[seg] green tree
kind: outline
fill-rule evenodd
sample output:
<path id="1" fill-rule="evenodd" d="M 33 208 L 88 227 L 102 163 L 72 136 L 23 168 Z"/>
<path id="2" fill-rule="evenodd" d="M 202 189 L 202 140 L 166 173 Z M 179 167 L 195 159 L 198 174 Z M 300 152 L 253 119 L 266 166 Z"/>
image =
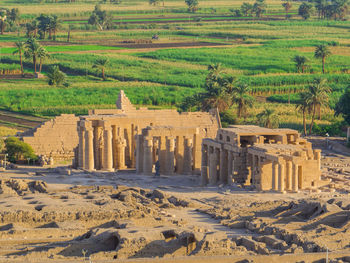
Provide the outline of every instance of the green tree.
<path id="1" fill-rule="evenodd" d="M 25 42 L 19 41 L 15 43 L 16 47 L 16 49 L 13 53 L 13 55 L 18 54 L 20 59 L 20 64 L 22 76 L 24 74 L 23 63 L 23 57 L 25 50 L 25 46 L 26 48 Z"/>
<path id="2" fill-rule="evenodd" d="M 266 11 L 266 6 L 267 8 L 265 1 L 266 0 L 256 0 L 256 1 L 253 6 L 253 11 L 256 15 L 256 17 L 261 17 L 263 13 L 267 12 Z"/>
<path id="3" fill-rule="evenodd" d="M 1 35 L 3 35 L 7 24 L 7 10 L 5 9 L 1 9 L 0 12 L 0 27 Z"/>
<path id="4" fill-rule="evenodd" d="M 342 114 L 346 122 L 350 125 L 350 85 L 345 91 L 344 93 L 340 98 L 336 105 L 335 110 L 335 114 L 338 115 Z"/>
<path id="5" fill-rule="evenodd" d="M 309 66 L 307 65 L 308 59 L 304 56 L 296 55 L 293 59 L 293 60 L 295 63 L 297 70 L 298 73 L 300 73 L 300 70 L 303 74 L 305 71 L 305 69 Z"/>
<path id="6" fill-rule="evenodd" d="M 237 104 L 237 115 L 240 119 L 242 117 L 246 118 L 248 108 L 249 108 L 253 106 L 253 101 L 254 101 L 252 97 L 248 95 L 249 89 L 249 88 L 248 84 L 244 83 L 239 83 L 235 89 L 234 92 L 233 102 L 236 104 Z"/>
<path id="7" fill-rule="evenodd" d="M 39 43 L 35 38 L 31 37 L 26 41 L 26 49 L 24 54 L 27 59 L 32 59 L 33 61 L 34 72 L 37 73 L 37 64 L 38 54 L 40 50 L 41 45 Z"/>
<path id="8" fill-rule="evenodd" d="M 288 13 L 291 8 L 292 8 L 292 4 L 288 1 L 284 3 L 282 3 L 283 8 L 284 7 L 286 14 L 286 20 L 288 17 Z"/>
<path id="9" fill-rule="evenodd" d="M 251 16 L 253 11 L 253 5 L 249 3 L 245 2 L 241 5 L 240 9 L 243 15 L 246 16 Z"/>
<path id="10" fill-rule="evenodd" d="M 316 0 L 315 3 L 315 7 L 317 11 L 318 15 L 319 20 L 320 19 L 324 19 L 326 16 L 326 11 L 328 3 L 327 0 Z"/>
<path id="11" fill-rule="evenodd" d="M 105 71 L 107 66 L 109 62 L 108 58 L 98 58 L 95 62 L 92 67 L 96 69 L 101 70 L 101 75 L 103 80 L 106 80 Z"/>
<path id="12" fill-rule="evenodd" d="M 13 23 L 17 23 L 20 18 L 20 13 L 18 8 L 12 8 L 12 9 L 8 11 L 8 19 Z"/>
<path id="13" fill-rule="evenodd" d="M 308 20 L 306 19 L 310 18 L 311 14 L 312 14 L 312 10 L 313 6 L 312 5 L 305 2 L 303 3 L 299 6 L 298 13 L 304 20 Z"/>
<path id="14" fill-rule="evenodd" d="M 37 58 L 39 59 L 39 73 L 41 73 L 42 69 L 43 61 L 44 63 L 45 59 L 50 58 L 50 56 L 46 49 L 44 47 L 40 46 L 37 54 Z"/>
<path id="15" fill-rule="evenodd" d="M 28 23 L 27 22 L 25 26 L 26 28 L 26 36 L 28 37 L 32 37 L 36 38 L 39 28 L 38 27 L 38 21 L 36 20 L 31 21 L 33 22 Z"/>
<path id="16" fill-rule="evenodd" d="M 48 75 L 48 83 L 49 85 L 58 86 L 62 85 L 66 83 L 66 75 L 61 70 L 60 72 L 59 65 L 58 67 L 57 65 L 50 68 L 47 77 Z"/>
<path id="17" fill-rule="evenodd" d="M 318 45 L 315 50 L 314 57 L 322 60 L 322 69 L 323 75 L 325 72 L 325 62 L 326 58 L 330 56 L 331 54 L 330 50 L 329 49 L 326 45 Z"/>
<path id="18" fill-rule="evenodd" d="M 188 7 L 188 11 L 190 12 L 194 12 L 193 13 L 197 11 L 198 10 L 198 6 L 199 4 L 198 0 L 185 0 L 185 4 L 186 3 Z"/>
<path id="19" fill-rule="evenodd" d="M 149 4 L 155 6 L 159 5 L 160 1 L 161 0 L 149 0 Z"/>
<path id="20" fill-rule="evenodd" d="M 265 108 L 262 112 L 257 115 L 258 120 L 261 126 L 265 127 L 266 128 L 278 128 L 279 124 L 279 121 L 278 116 L 275 111 L 275 110 L 267 108 Z"/>
<path id="21" fill-rule="evenodd" d="M 10 161 L 13 162 L 24 160 L 29 159 L 27 158 L 33 159 L 37 159 L 37 157 L 34 152 L 34 151 L 30 145 L 22 141 L 18 138 L 14 137 L 10 137 L 5 140 L 5 144 L 6 152 L 8 155 Z"/>
<path id="22" fill-rule="evenodd" d="M 47 31 L 49 34 L 49 39 L 51 39 L 51 33 L 50 26 L 51 16 L 43 14 L 41 14 L 38 18 L 37 16 L 38 26 L 38 32 L 41 39 L 45 39 Z"/>
<path id="23" fill-rule="evenodd" d="M 296 105 L 296 109 L 302 112 L 303 116 L 303 125 L 304 133 L 305 137 L 307 135 L 306 122 L 306 116 L 308 112 L 310 114 L 312 108 L 310 102 L 308 98 L 308 94 L 305 92 L 303 92 L 298 95 L 300 95 L 300 99 Z"/>
<path id="24" fill-rule="evenodd" d="M 52 35 L 53 33 L 53 39 L 55 42 L 56 38 L 56 35 L 57 31 L 61 28 L 62 24 L 61 25 L 62 21 L 56 16 L 58 15 L 54 15 L 50 17 L 49 25 L 49 29 L 51 33 Z"/>
<path id="25" fill-rule="evenodd" d="M 104 10 L 101 9 L 100 5 L 96 5 L 94 10 L 88 20 L 88 23 L 92 25 L 95 25 L 98 29 L 102 31 L 106 29 L 110 29 L 113 23 L 112 21 L 112 17 Z"/>
<path id="26" fill-rule="evenodd" d="M 329 95 L 331 92 L 331 90 L 327 84 L 327 80 L 325 79 L 316 79 L 312 85 L 310 85 L 306 93 L 306 100 L 307 102 L 310 106 L 312 110 L 312 118 L 310 126 L 309 133 L 311 135 L 314 122 L 316 114 L 316 112 L 319 108 L 319 110 L 328 103 Z"/>

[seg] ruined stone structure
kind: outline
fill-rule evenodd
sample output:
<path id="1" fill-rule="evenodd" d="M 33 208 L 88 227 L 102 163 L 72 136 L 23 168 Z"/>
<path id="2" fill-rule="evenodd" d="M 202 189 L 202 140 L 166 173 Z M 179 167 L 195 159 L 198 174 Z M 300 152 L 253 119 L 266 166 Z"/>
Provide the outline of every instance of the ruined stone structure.
<path id="1" fill-rule="evenodd" d="M 253 126 L 234 125 L 227 128 L 219 129 L 217 134 L 216 139 L 205 138 L 202 143 L 202 185 L 214 185 L 219 183 L 223 184 L 235 182 L 247 185 L 253 185 L 259 190 L 274 190 L 279 192 L 290 191 L 296 192 L 300 189 L 315 188 L 322 184 L 321 177 L 320 163 L 321 159 L 321 150 L 312 150 L 311 143 L 300 137 L 298 131 L 287 129 L 270 129 Z"/>
<path id="2" fill-rule="evenodd" d="M 183 127 L 161 126 L 148 126 L 147 128 L 143 129 L 141 134 L 137 136 L 136 159 L 136 173 L 151 174 L 153 165 L 157 161 L 159 161 L 161 174 L 168 174 L 170 175 L 175 173 L 182 174 L 200 173 L 201 159 L 201 145 L 204 133 L 199 131 L 201 129 L 194 127 Z"/>
<path id="3" fill-rule="evenodd" d="M 36 154 L 54 158 L 55 159 L 70 159 L 74 158 L 74 149 L 78 144 L 78 138 L 77 125 L 79 118 L 72 114 L 63 114 L 42 124 L 42 125 L 26 132 L 21 135 L 23 141 L 31 145 Z"/>
<path id="4" fill-rule="evenodd" d="M 174 163 L 177 172 L 199 170 L 201 156 L 199 155 L 201 138 L 207 137 L 214 138 L 220 125 L 220 121 L 218 113 L 214 110 L 209 113 L 200 112 L 180 113 L 175 110 L 150 110 L 146 108 L 136 109 L 121 90 L 117 102 L 117 109 L 103 110 L 91 110 L 87 116 L 81 116 L 78 124 L 79 144 L 76 150 L 75 161 L 77 167 L 88 170 L 103 170 L 112 171 L 116 169 L 123 169 L 127 167 L 137 167 L 138 172 L 147 173 L 153 170 L 151 167 L 156 160 L 156 156 L 160 158 L 161 166 L 161 170 L 167 173 L 172 171 L 170 162 L 166 169 L 166 163 L 170 160 L 163 151 L 167 148 L 172 150 L 173 144 L 176 149 L 176 157 Z M 181 162 L 185 155 L 192 157 L 191 164 L 187 163 L 185 169 Z M 155 144 L 159 145 L 159 152 L 153 153 L 156 149 Z M 172 126 L 164 130 L 159 126 Z M 189 146 L 184 148 L 184 144 Z M 170 137 L 174 137 L 175 141 Z"/>

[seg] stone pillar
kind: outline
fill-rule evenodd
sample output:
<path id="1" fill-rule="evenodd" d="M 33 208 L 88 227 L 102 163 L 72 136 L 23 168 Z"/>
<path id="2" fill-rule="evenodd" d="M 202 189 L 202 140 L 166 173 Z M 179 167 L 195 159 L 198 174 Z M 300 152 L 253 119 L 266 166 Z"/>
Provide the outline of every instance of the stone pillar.
<path id="1" fill-rule="evenodd" d="M 184 149 L 183 166 L 183 174 L 191 174 L 192 172 L 192 142 L 192 138 L 190 138 L 186 137 L 184 141 Z"/>
<path id="2" fill-rule="evenodd" d="M 292 191 L 294 192 L 298 192 L 298 165 L 294 164 L 292 166 Z"/>
<path id="3" fill-rule="evenodd" d="M 285 164 L 283 163 L 279 163 L 279 169 L 278 174 L 279 172 L 278 185 L 278 191 L 282 193 L 285 191 Z"/>
<path id="4" fill-rule="evenodd" d="M 127 168 L 126 163 L 126 159 L 125 155 L 127 143 L 125 139 L 121 138 L 119 138 L 117 142 L 117 168 L 120 169 L 125 169 Z"/>
<path id="5" fill-rule="evenodd" d="M 279 171 L 278 163 L 274 161 L 272 165 L 272 190 L 277 191 L 278 189 L 278 169 Z"/>
<path id="6" fill-rule="evenodd" d="M 211 149 L 210 148 L 209 154 L 209 184 L 213 185 L 217 184 L 217 167 L 218 163 L 217 152 L 215 148 Z M 209 147 L 211 148 L 213 147 Z"/>
<path id="7" fill-rule="evenodd" d="M 204 144 L 202 144 L 202 153 L 201 170 L 201 185 L 204 186 L 208 184 L 209 180 L 208 162 L 208 146 Z"/>
<path id="8" fill-rule="evenodd" d="M 319 171 L 321 168 L 321 150 L 314 150 L 314 156 L 315 160 L 319 161 L 318 162 Z"/>
<path id="9" fill-rule="evenodd" d="M 291 161 L 287 161 L 286 164 L 286 175 L 287 181 L 286 190 L 291 191 L 292 189 L 292 168 L 293 170 L 292 166 L 292 162 Z"/>
<path id="10" fill-rule="evenodd" d="M 220 149 L 220 168 L 219 166 L 220 172 L 220 183 L 226 184 L 227 182 L 228 172 L 227 155 L 227 151 L 224 149 Z"/>
<path id="11" fill-rule="evenodd" d="M 104 170 L 111 171 L 113 171 L 113 160 L 112 141 L 112 131 L 111 127 L 105 127 L 104 130 L 104 149 L 103 160 L 104 158 L 103 166 Z"/>
<path id="12" fill-rule="evenodd" d="M 168 174 L 172 175 L 174 172 L 175 151 L 175 138 L 173 137 L 167 137 L 166 144 L 166 166 L 165 173 Z"/>
<path id="13" fill-rule="evenodd" d="M 78 168 L 84 168 L 85 154 L 85 133 L 84 128 L 79 126 L 79 137 L 78 154 Z"/>
<path id="14" fill-rule="evenodd" d="M 178 136 L 176 142 L 176 173 L 181 174 L 183 173 L 183 167 L 184 149 L 184 139 L 182 136 Z"/>
<path id="15" fill-rule="evenodd" d="M 136 172 L 140 174 L 141 173 L 143 172 L 143 168 L 144 152 L 144 148 L 143 135 L 136 135 Z"/>
<path id="16" fill-rule="evenodd" d="M 202 147 L 202 136 L 198 133 L 197 132 L 194 136 L 193 149 L 193 169 L 195 173 L 199 174 L 201 169 L 201 165 Z"/>
<path id="17" fill-rule="evenodd" d="M 152 174 L 153 162 L 152 152 L 153 144 L 153 140 L 150 138 L 146 138 L 148 137 L 144 138 L 144 147 L 143 169 L 143 173 L 148 175 Z"/>
<path id="18" fill-rule="evenodd" d="M 166 138 L 167 137 L 163 136 L 161 138 L 160 136 L 159 147 L 159 155 L 158 155 L 160 167 L 160 173 L 164 174 L 167 173 L 167 155 L 166 142 Z"/>
<path id="19" fill-rule="evenodd" d="M 230 185 L 233 183 L 233 171 L 234 173 L 233 168 L 233 158 L 232 151 L 228 150 L 227 157 L 228 155 L 227 160 L 227 184 Z"/>
<path id="20" fill-rule="evenodd" d="M 94 164 L 93 143 L 93 128 L 86 128 L 85 135 L 85 169 L 90 171 L 94 170 Z"/>

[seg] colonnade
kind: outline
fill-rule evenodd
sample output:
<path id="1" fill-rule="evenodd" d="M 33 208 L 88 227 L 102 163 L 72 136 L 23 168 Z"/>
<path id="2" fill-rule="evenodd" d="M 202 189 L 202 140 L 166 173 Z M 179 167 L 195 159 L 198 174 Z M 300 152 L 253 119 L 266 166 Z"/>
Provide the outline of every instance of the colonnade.
<path id="1" fill-rule="evenodd" d="M 96 170 L 101 170 L 112 171 L 116 169 L 122 169 L 126 168 L 126 155 L 127 141 L 118 130 L 118 127 L 110 125 L 106 125 L 93 127 L 91 122 L 84 122 L 83 125 L 78 127 L 79 140 L 78 151 L 78 167 L 89 171 Z"/>
<path id="2" fill-rule="evenodd" d="M 159 162 L 161 174 L 172 174 L 176 173 L 181 174 L 192 174 L 194 167 L 194 153 L 193 136 L 145 136 L 141 134 L 136 136 L 137 137 L 136 144 L 136 169 L 137 173 L 148 174 L 153 174 L 153 166 L 157 160 Z"/>

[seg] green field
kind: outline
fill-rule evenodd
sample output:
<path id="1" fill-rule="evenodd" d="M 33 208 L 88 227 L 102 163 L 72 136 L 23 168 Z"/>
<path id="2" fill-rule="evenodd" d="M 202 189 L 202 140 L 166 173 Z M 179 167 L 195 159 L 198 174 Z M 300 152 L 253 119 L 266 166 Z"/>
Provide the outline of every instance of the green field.
<path id="1" fill-rule="evenodd" d="M 63 113 L 86 114 L 89 108 L 114 108 L 118 92 L 123 88 L 134 104 L 158 107 L 178 107 L 184 98 L 202 91 L 209 64 L 221 63 L 224 69 L 224 75 L 233 76 L 239 81 L 249 83 L 251 95 L 267 98 L 269 102 L 257 102 L 246 121 L 254 124 L 256 114 L 267 105 L 279 109 L 286 106 L 286 111 L 281 112 L 281 126 L 300 129 L 301 119 L 293 104 L 298 100 L 298 94 L 317 78 L 326 78 L 333 91 L 330 97 L 330 108 L 324 110 L 329 116 L 318 123 L 327 124 L 339 119 L 332 117 L 334 106 L 346 87 L 350 85 L 350 21 L 319 20 L 314 16 L 309 20 L 303 22 L 296 14 L 299 3 L 294 3 L 290 13 L 293 18 L 286 20 L 280 0 L 267 1 L 268 7 L 267 13 L 260 19 L 245 17 L 237 21 L 210 21 L 232 17 L 231 9 L 239 7 L 241 3 L 236 1 L 202 2 L 197 13 L 188 13 L 183 3 L 179 1 L 169 1 L 163 6 L 151 6 L 145 1 L 137 1 L 113 5 L 101 5 L 110 10 L 115 24 L 112 30 L 101 31 L 86 23 L 94 6 L 92 2 L 81 2 L 77 4 L 66 4 L 71 10 L 61 3 L 47 3 L 29 13 L 28 7 L 36 5 L 22 3 L 8 2 L 9 7 L 19 7 L 22 13 L 23 21 L 27 22 L 42 12 L 57 14 L 62 20 L 62 26 L 57 33 L 56 41 L 40 40 L 51 56 L 43 62 L 43 73 L 46 74 L 50 66 L 57 65 L 68 75 L 69 86 L 64 88 L 49 86 L 46 79 L 24 79 L 0 80 L 0 108 L 23 113 L 45 116 L 53 116 Z M 19 69 L 19 57 L 12 54 L 15 49 L 12 44 L 18 40 L 26 40 L 24 29 L 17 32 L 7 32 L 0 36 L 1 67 Z M 326 74 L 322 74 L 322 65 L 319 59 L 314 58 L 315 46 L 321 44 L 328 45 L 332 54 L 326 61 Z M 305 74 L 297 73 L 293 58 L 296 54 L 306 56 L 309 60 L 309 66 Z M 107 81 L 101 81 L 100 72 L 92 67 L 99 57 L 108 58 L 109 63 L 106 67 Z M 33 72 L 32 60 L 26 59 L 24 65 L 26 72 Z M 71 41 L 67 44 L 68 23 L 71 27 Z M 150 39 L 156 34 L 160 37 L 158 41 Z M 192 45 L 192 48 L 180 47 L 185 44 Z M 160 49 L 157 45 L 171 45 Z M 271 16 L 275 16 L 273 20 L 265 20 Z M 197 47 L 196 43 L 203 43 Z"/>

